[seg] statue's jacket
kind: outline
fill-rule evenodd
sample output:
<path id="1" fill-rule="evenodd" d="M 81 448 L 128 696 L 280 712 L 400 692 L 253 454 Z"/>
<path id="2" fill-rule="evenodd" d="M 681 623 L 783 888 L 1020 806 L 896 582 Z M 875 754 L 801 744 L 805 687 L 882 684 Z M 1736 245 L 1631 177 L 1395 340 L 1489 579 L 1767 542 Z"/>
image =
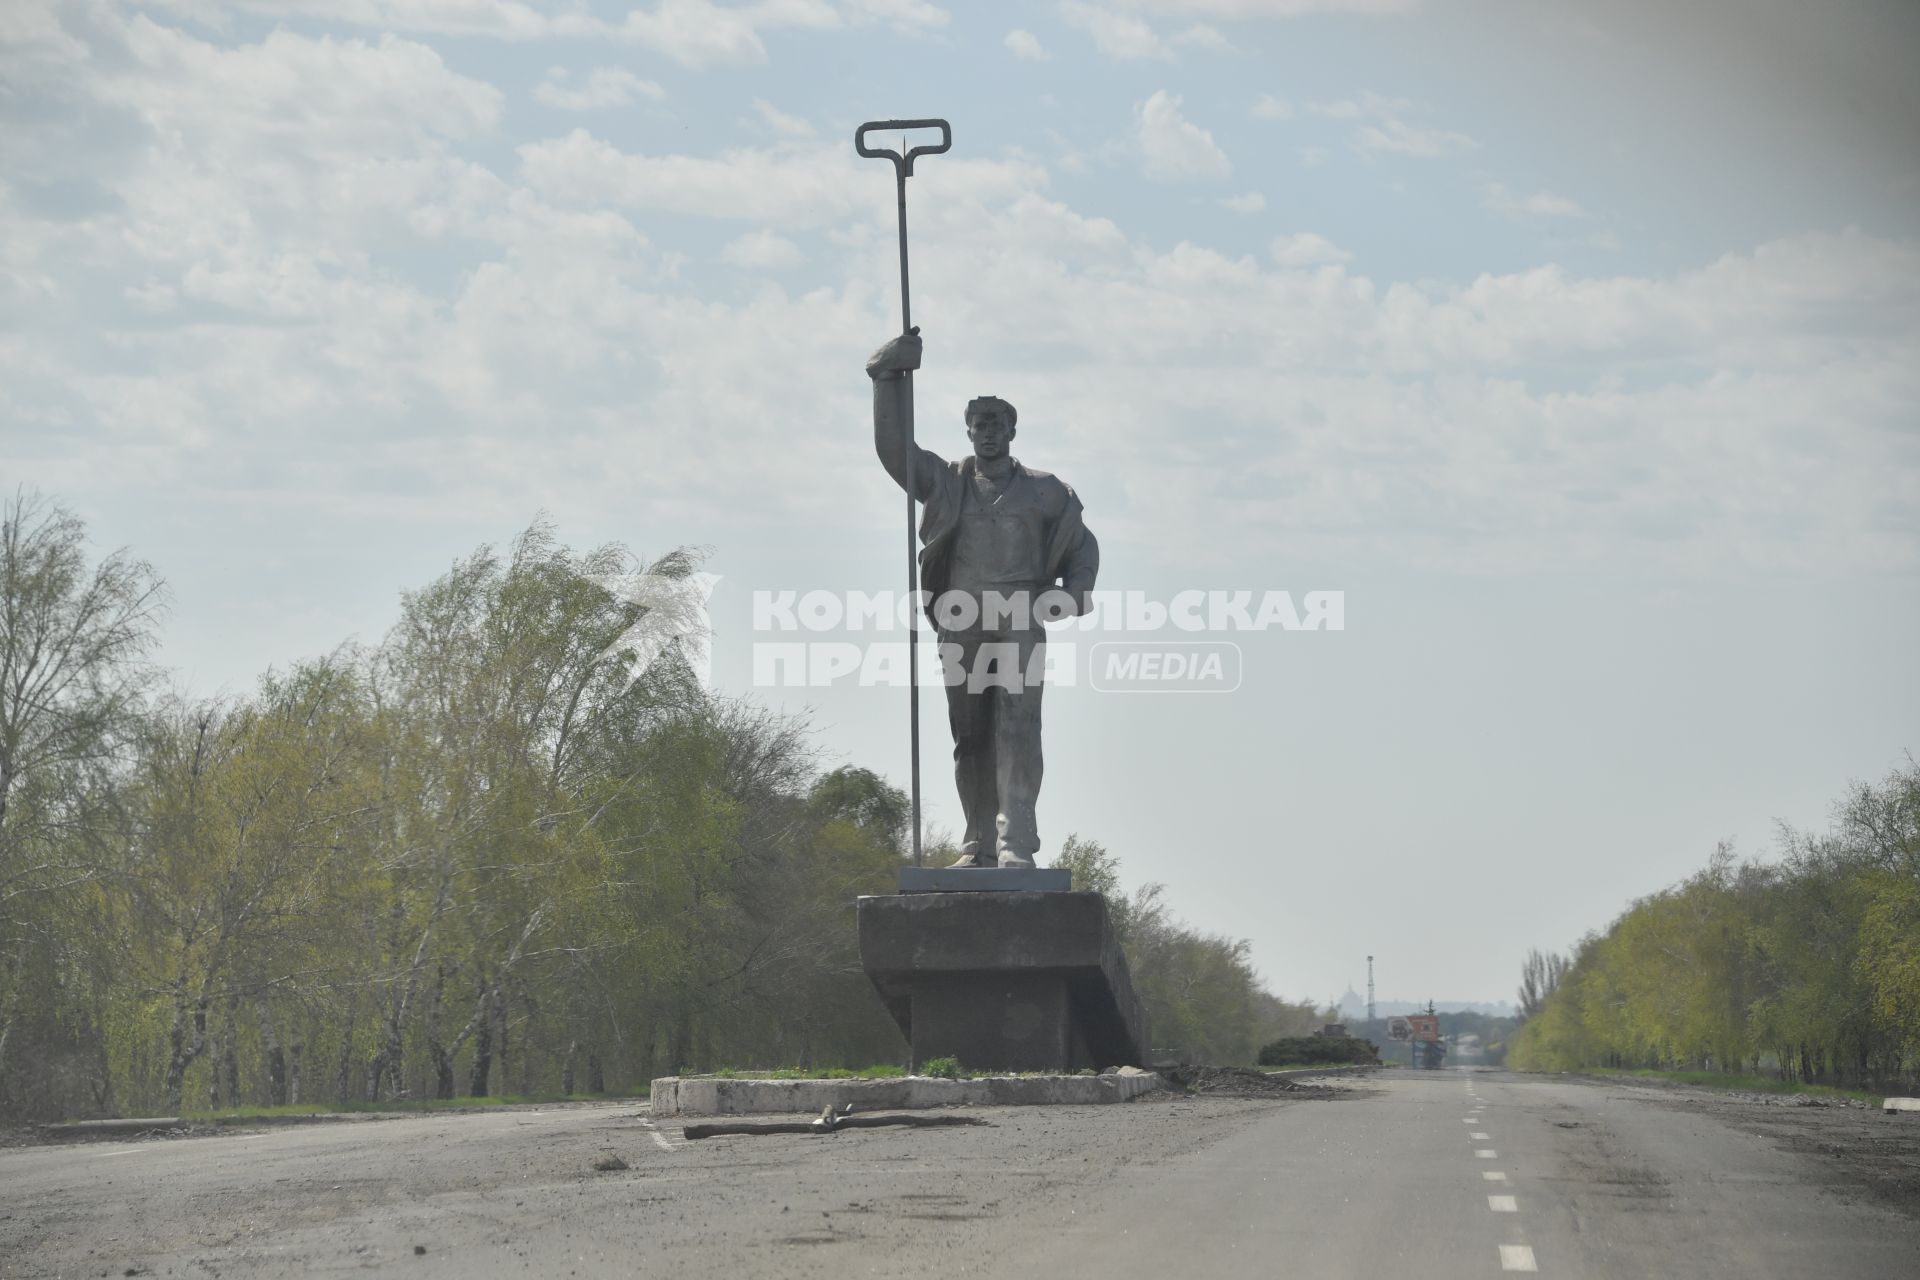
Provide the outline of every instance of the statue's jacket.
<path id="1" fill-rule="evenodd" d="M 921 587 L 936 601 L 951 583 L 951 562 L 966 493 L 973 482 L 977 460 L 970 455 L 951 463 L 926 450 L 919 450 L 920 499 L 925 503 L 919 534 L 922 545 L 919 555 Z M 1026 468 L 1015 458 L 1012 463 L 1015 474 L 1037 487 L 1047 498 L 1047 506 L 1061 511 L 1048 522 L 1044 588 L 1060 586 L 1073 598 L 1076 613 L 1084 613 L 1099 570 L 1099 543 L 1084 523 L 1083 506 L 1072 488 L 1052 474 Z"/>

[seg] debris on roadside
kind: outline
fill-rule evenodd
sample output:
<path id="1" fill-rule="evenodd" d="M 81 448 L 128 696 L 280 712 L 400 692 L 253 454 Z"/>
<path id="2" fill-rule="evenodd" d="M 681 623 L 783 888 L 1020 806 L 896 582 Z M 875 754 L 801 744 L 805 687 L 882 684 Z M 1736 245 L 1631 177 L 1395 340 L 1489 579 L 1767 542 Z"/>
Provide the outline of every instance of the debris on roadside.
<path id="1" fill-rule="evenodd" d="M 895 1126 L 922 1128 L 962 1126 L 990 1126 L 989 1122 L 978 1117 L 955 1115 L 874 1114 L 862 1115 L 833 1114 L 830 1107 L 819 1119 L 802 1122 L 740 1122 L 693 1124 L 685 1125 L 683 1132 L 686 1139 L 695 1140 L 721 1136 L 750 1136 L 784 1134 L 833 1134 L 845 1129 Z"/>
<path id="2" fill-rule="evenodd" d="M 1183 1095 L 1226 1098 L 1331 1097 L 1336 1092 L 1323 1086 L 1304 1085 L 1287 1078 L 1244 1067 L 1183 1065 L 1159 1070 L 1169 1090 Z"/>
<path id="3" fill-rule="evenodd" d="M 594 1161 L 591 1167 L 597 1172 L 610 1172 L 626 1170 L 630 1168 L 629 1164 L 617 1154 L 609 1154 Z"/>

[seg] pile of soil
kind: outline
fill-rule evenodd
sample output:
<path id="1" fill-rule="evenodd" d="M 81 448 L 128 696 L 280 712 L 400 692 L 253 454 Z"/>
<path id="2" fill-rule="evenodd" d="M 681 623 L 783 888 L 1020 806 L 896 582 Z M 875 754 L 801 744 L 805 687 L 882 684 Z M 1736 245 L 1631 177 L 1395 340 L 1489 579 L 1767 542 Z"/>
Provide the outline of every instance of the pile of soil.
<path id="1" fill-rule="evenodd" d="M 1287 1078 L 1244 1067 L 1194 1066 L 1180 1066 L 1159 1069 L 1170 1088 L 1188 1096 L 1236 1098 L 1321 1097 L 1331 1096 L 1333 1091 L 1324 1087 L 1303 1085 Z"/>

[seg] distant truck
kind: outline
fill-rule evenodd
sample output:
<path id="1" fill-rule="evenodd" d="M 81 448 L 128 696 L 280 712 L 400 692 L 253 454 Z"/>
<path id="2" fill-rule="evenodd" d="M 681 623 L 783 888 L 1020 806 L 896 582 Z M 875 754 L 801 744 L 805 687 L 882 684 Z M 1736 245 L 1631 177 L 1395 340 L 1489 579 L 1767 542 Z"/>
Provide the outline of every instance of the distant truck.
<path id="1" fill-rule="evenodd" d="M 1389 1022 L 1389 1037 L 1394 1041 L 1410 1041 L 1409 1058 L 1410 1065 L 1429 1070 L 1440 1069 L 1448 1049 L 1440 1036 L 1439 1019 L 1430 1002 L 1427 1013 L 1391 1018 Z"/>

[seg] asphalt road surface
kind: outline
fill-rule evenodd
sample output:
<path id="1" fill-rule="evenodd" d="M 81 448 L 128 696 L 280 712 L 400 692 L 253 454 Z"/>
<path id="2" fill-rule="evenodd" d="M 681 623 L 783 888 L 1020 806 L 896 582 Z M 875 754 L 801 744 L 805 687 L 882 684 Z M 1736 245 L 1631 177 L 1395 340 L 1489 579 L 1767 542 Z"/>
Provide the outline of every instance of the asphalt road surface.
<path id="1" fill-rule="evenodd" d="M 1912 1194 L 1920 1117 L 1733 1104 L 1686 1091 L 1481 1072 L 1394 1072 L 1340 1082 L 1337 1097 L 1300 1100 L 1163 1099 L 1111 1107 L 982 1109 L 992 1127 L 857 1130 L 833 1136 L 739 1137 L 694 1141 L 630 1103 L 314 1125 L 234 1135 L 0 1150 L 0 1276 L 219 1276 L 385 1274 L 477 1280 L 495 1276 L 963 1276 L 1184 1280 L 1215 1276 L 1486 1278 L 1494 1276 L 1885 1279 L 1920 1275 L 1920 1202 Z M 611 1155 L 629 1167 L 600 1173 L 592 1164 Z"/>

